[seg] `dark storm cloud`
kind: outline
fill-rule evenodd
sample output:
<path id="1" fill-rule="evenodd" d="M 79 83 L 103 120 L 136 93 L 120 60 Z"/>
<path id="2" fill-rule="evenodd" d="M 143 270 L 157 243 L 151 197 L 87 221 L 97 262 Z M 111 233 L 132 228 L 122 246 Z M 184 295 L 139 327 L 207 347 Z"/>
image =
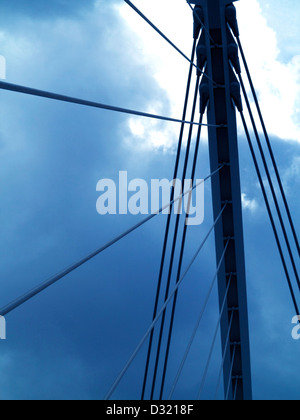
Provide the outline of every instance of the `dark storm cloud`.
<path id="1" fill-rule="evenodd" d="M 125 116 L 2 92 L 0 110 L 0 210 L 1 230 L 0 240 L 1 306 L 95 249 L 138 221 L 136 217 L 100 217 L 96 212 L 96 183 L 101 177 L 116 179 L 119 170 L 128 170 L 130 178 L 170 178 L 173 173 L 174 156 L 170 154 L 142 153 L 124 145 L 124 138 L 130 137 Z M 0 399 L 101 399 L 112 384 L 148 327 L 151 320 L 166 218 L 158 217 L 149 224 L 6 317 L 8 341 L 1 342 L 0 361 Z M 70 25 L 54 26 L 49 18 L 70 16 L 93 7 L 93 1 L 5 1 L 6 15 L 1 14 L 0 19 L 19 19 L 20 25 L 7 31 L 7 45 L 3 45 L 9 68 L 9 81 L 116 105 L 144 110 L 147 105 L 158 98 L 164 103 L 163 113 L 167 115 L 169 110 L 166 96 L 153 79 L 150 68 L 136 60 L 136 43 L 110 6 L 113 0 L 105 0 L 97 15 L 80 20 L 77 15 Z M 248 278 L 251 345 L 254 374 L 254 394 L 256 398 L 297 398 L 299 388 L 299 360 L 294 356 L 299 347 L 291 338 L 290 298 L 280 262 L 246 142 L 241 137 L 240 148 L 243 191 L 260 204 L 257 213 L 246 211 L 244 215 Z M 167 385 L 171 385 L 200 311 L 215 270 L 213 237 L 202 255 L 196 262 L 180 291 Z M 215 289 L 206 320 L 200 329 L 175 394 L 177 399 L 197 397 L 200 379 L 217 320 L 217 293 Z M 146 351 L 144 347 L 115 393 L 113 398 L 132 399 L 139 398 Z M 212 223 L 210 190 L 208 185 L 205 224 L 189 232 L 184 269 Z M 299 147 L 274 140 L 275 152 L 283 176 L 299 153 Z M 293 214 L 297 218 L 299 206 L 299 179 L 289 176 L 289 199 Z M 207 383 L 212 396 L 221 359 L 219 353 L 213 359 Z M 199 177 L 209 175 L 208 163 L 199 166 Z M 205 144 L 200 152 L 201 158 L 208 156 Z M 277 376 L 280 381 L 274 381 L 274 364 Z M 36 25 L 30 24 L 35 17 Z"/>
<path id="2" fill-rule="evenodd" d="M 2 283 L 1 306 L 104 243 L 135 222 L 135 218 L 101 218 L 96 212 L 96 183 L 101 178 L 116 178 L 119 170 L 134 171 L 134 162 L 141 158 L 124 145 L 124 137 L 129 135 L 125 116 L 81 107 L 7 93 L 1 93 L 1 143 L 0 156 L 2 161 L 0 190 L 5 199 L 1 200 L 1 243 L 1 275 Z M 8 339 L 2 349 L 4 353 L 0 362 L 5 371 L 0 382 L 0 399 L 101 399 L 144 330 L 152 311 L 152 277 L 156 276 L 156 268 L 152 264 L 152 258 L 157 258 L 161 243 L 155 238 L 150 241 L 152 224 L 147 231 L 147 241 L 141 246 L 143 235 L 138 233 L 73 275 L 7 317 L 8 325 Z M 14 42 L 4 51 L 9 67 L 8 76 L 10 82 L 20 83 L 112 104 L 141 109 L 159 96 L 164 101 L 164 93 L 158 88 L 146 66 L 138 63 L 134 56 L 134 42 L 115 11 L 108 7 L 98 9 L 98 15 L 81 20 L 77 18 L 62 26 L 36 21 L 34 25 L 29 25 L 25 18 L 18 27 L 8 27 L 5 36 Z M 149 161 L 158 177 L 157 165 L 166 171 L 169 166 L 162 157 L 143 157 L 143 163 Z M 124 394 L 130 396 L 137 385 L 132 379 Z M 21 54 L 24 41 L 30 58 Z M 146 176 L 147 166 L 139 176 Z M 168 114 L 168 105 L 164 105 L 164 113 Z"/>

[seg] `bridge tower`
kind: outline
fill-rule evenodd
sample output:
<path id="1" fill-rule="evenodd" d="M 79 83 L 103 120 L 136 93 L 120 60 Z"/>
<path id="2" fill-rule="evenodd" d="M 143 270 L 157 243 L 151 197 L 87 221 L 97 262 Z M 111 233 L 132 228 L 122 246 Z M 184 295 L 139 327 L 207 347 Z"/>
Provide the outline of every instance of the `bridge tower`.
<path id="1" fill-rule="evenodd" d="M 252 400 L 249 334 L 246 283 L 243 228 L 240 176 L 236 116 L 236 108 L 243 107 L 240 92 L 240 86 L 234 72 L 235 66 L 239 66 L 238 50 L 232 32 L 238 34 L 238 27 L 236 19 L 236 11 L 232 1 L 228 0 L 191 0 L 190 4 L 195 4 L 194 17 L 196 27 L 201 21 L 204 25 L 197 49 L 198 55 L 198 61 L 206 61 L 205 71 L 208 77 L 203 77 L 200 89 L 202 100 L 205 95 L 209 95 L 208 111 L 208 123 L 219 128 L 209 127 L 209 146 L 211 173 L 217 170 L 220 166 L 225 164 L 224 168 L 212 179 L 212 191 L 214 218 L 216 219 L 225 203 L 228 203 L 222 217 L 222 221 L 216 225 L 215 233 L 216 251 L 217 262 L 219 262 L 229 241 L 224 261 L 219 273 L 218 282 L 220 308 L 226 302 L 221 321 L 221 332 L 224 366 L 224 388 L 229 400 Z"/>

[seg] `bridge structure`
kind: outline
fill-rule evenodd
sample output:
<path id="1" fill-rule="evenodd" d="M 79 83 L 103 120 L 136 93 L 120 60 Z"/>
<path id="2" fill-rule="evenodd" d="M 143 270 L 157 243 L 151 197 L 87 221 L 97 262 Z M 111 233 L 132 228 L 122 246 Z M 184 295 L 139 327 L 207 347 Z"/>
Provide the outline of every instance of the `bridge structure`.
<path id="1" fill-rule="evenodd" d="M 183 191 L 180 197 L 176 197 L 173 188 L 168 205 L 172 208 L 185 194 L 189 194 L 198 187 L 195 181 L 200 139 L 203 127 L 207 126 L 210 164 L 210 173 L 204 180 L 211 180 L 214 224 L 202 240 L 191 262 L 184 272 L 183 265 L 188 224 L 180 231 L 180 221 L 186 216 L 169 213 L 163 239 L 153 316 L 148 329 L 117 378 L 108 391 L 105 399 L 111 398 L 134 360 L 143 347 L 147 345 L 147 355 L 141 381 L 141 399 L 171 399 L 200 324 L 214 285 L 217 280 L 219 303 L 218 313 L 219 317 L 203 376 L 199 381 L 198 400 L 201 397 L 218 332 L 220 330 L 222 356 L 218 387 L 223 376 L 224 400 L 252 400 L 251 359 L 249 337 L 247 287 L 245 260 L 239 153 L 237 127 L 237 117 L 241 119 L 275 239 L 295 313 L 299 314 L 299 297 L 300 283 L 297 265 L 300 254 L 299 241 L 271 143 L 263 117 L 244 51 L 241 43 L 235 1 L 225 0 L 191 0 L 187 2 L 193 16 L 193 42 L 191 58 L 187 56 L 129 0 L 124 0 L 130 7 L 185 59 L 190 63 L 182 117 L 177 119 L 99 103 L 0 81 L 0 89 L 17 93 L 85 106 L 180 124 L 180 130 L 173 179 L 180 177 L 186 179 L 189 162 L 192 162 L 192 185 L 190 191 Z M 174 323 L 180 286 L 212 233 L 215 237 L 216 271 L 197 322 L 171 389 L 166 390 L 166 378 L 174 328 Z M 91 260 L 95 258 L 164 211 L 162 207 L 156 214 L 152 214 L 75 263 L 2 308 L 0 314 L 4 317 Z M 259 132 L 244 82 L 244 72 L 250 85 L 253 101 L 260 120 L 263 136 Z M 196 79 L 190 120 L 187 113 L 194 72 Z M 269 167 L 263 145 L 264 140 L 273 168 Z M 184 132 L 188 126 L 187 147 L 183 148 Z M 252 131 L 248 128 L 244 107 L 251 121 Z M 193 133 L 197 129 L 195 148 L 192 147 Z M 184 162 L 181 174 L 178 168 L 182 157 Z M 256 140 L 258 153 L 255 149 L 252 137 Z M 266 185 L 261 167 L 262 166 L 267 180 Z M 206 114 L 207 124 L 202 123 Z M 199 107 L 199 123 L 196 115 Z M 165 315 L 170 308 L 170 317 Z M 270 172 L 275 174 L 275 182 Z M 157 339 L 153 339 L 156 331 Z M 175 220 L 172 226 L 172 216 Z"/>

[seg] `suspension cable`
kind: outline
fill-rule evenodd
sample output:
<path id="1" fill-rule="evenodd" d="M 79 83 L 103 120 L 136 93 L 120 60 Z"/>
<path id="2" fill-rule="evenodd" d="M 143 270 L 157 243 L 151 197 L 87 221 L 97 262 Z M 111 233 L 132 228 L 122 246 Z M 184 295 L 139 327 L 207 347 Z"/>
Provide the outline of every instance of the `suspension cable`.
<path id="1" fill-rule="evenodd" d="M 210 351 L 206 365 L 202 379 L 199 392 L 198 394 L 198 398 L 196 399 L 200 400 L 200 397 L 202 393 L 206 379 L 213 351 L 214 346 L 213 346 Z M 214 282 L 215 282 L 217 278 L 222 265 L 229 245 L 230 240 L 227 240 L 222 256 L 221 256 L 219 264 L 216 272 L 214 278 Z"/>
<path id="2" fill-rule="evenodd" d="M 201 311 L 198 319 L 190 339 L 179 368 L 173 384 L 169 395 L 167 400 L 171 400 L 183 369 L 189 353 L 196 336 L 198 330 L 201 322 L 208 303 L 213 289 L 213 287 L 210 287 L 204 303 L 201 309 Z M 231 273 L 228 283 L 226 292 L 224 298 L 219 318 L 215 332 L 213 342 L 211 348 L 214 348 L 215 343 L 219 327 L 224 311 L 227 297 L 232 277 Z M 226 203 L 222 210 L 224 211 L 227 204 Z M 214 285 L 215 280 L 214 278 L 212 285 Z"/>
<path id="3" fill-rule="evenodd" d="M 202 20 L 201 19 L 197 13 L 194 14 L 194 15 L 198 21 L 201 25 L 208 36 L 211 42 L 215 47 L 219 47 L 219 46 L 212 37 L 209 31 Z M 187 2 L 189 6 L 193 12 L 194 13 L 194 9 L 190 3 L 189 0 L 187 0 Z"/>
<path id="4" fill-rule="evenodd" d="M 177 214 L 174 233 L 171 252 L 169 267 L 168 272 L 167 282 L 165 294 L 165 300 L 168 298 L 171 282 L 172 271 L 174 262 L 175 252 L 177 242 L 178 232 L 179 228 L 180 214 Z M 161 346 L 163 334 L 165 324 L 166 310 L 163 314 L 161 324 L 158 343 L 154 369 L 154 373 L 152 382 L 151 395 L 150 399 L 152 400 L 154 395 L 155 386 L 160 354 L 161 352 Z M 187 176 L 186 175 L 190 153 L 191 144 L 192 138 L 192 126 L 191 124 L 189 132 L 184 165 L 182 177 L 182 184 Z M 199 89 L 200 75 L 198 75 L 196 81 L 194 98 L 192 110 L 191 121 L 194 121 L 197 103 Z"/>
<path id="5" fill-rule="evenodd" d="M 229 374 L 229 378 L 231 378 L 232 377 L 233 367 L 235 361 L 236 351 L 237 344 L 235 342 L 233 346 L 233 351 L 231 364 Z M 229 396 L 230 388 L 231 381 L 229 380 L 228 382 L 226 394 L 225 399 L 227 401 Z"/>
<path id="6" fill-rule="evenodd" d="M 298 238 L 291 213 L 286 196 L 283 186 L 277 163 L 275 157 L 267 130 L 257 96 L 256 92 L 250 72 L 241 42 L 239 37 L 236 37 L 239 48 L 249 82 L 252 94 L 258 113 L 263 130 L 267 145 L 273 165 L 279 186 L 291 228 L 296 246 L 298 251 L 298 255 L 300 256 L 300 247 Z"/>
<path id="7" fill-rule="evenodd" d="M 244 115 L 241 110 L 240 113 L 246 136 L 248 142 L 255 167 L 263 195 L 267 209 L 267 210 L 272 227 L 277 245 L 280 255 L 283 266 L 290 291 L 294 306 L 297 314 L 299 313 L 298 305 L 293 289 L 292 284 L 283 252 L 279 238 L 279 237 L 272 213 L 268 198 L 262 177 L 251 139 Z"/>
<path id="8" fill-rule="evenodd" d="M 219 85 L 213 80 L 195 64 L 168 38 L 164 34 L 164 33 L 157 28 L 137 7 L 129 0 L 124 0 L 142 19 L 146 22 L 164 39 L 182 56 L 196 68 L 200 74 L 201 74 L 209 80 L 217 87 Z"/>
<path id="9" fill-rule="evenodd" d="M 256 139 L 267 177 L 277 212 L 282 230 L 285 240 L 291 262 L 298 286 L 300 291 L 300 281 L 297 269 L 289 240 L 285 226 L 280 208 L 274 187 L 268 166 L 258 132 L 252 111 L 243 80 L 241 74 L 238 74 L 239 79 L 245 99 L 247 107 L 249 113 L 253 128 Z"/>
<path id="10" fill-rule="evenodd" d="M 172 122 L 189 124 L 190 125 L 198 125 L 198 123 L 189 121 L 185 121 L 178 119 L 137 111 L 104 104 L 100 103 L 76 98 L 54 93 L 23 86 L 0 81 L 0 89 L 24 94 L 34 96 L 66 102 L 84 106 L 106 110 L 148 118 Z M 214 125 L 202 124 L 205 126 L 212 126 Z"/>
<path id="11" fill-rule="evenodd" d="M 234 311 L 231 311 L 231 315 L 230 318 L 228 331 L 227 335 L 223 352 L 223 356 L 220 369 L 219 372 L 216 390 L 214 399 L 216 400 L 221 381 L 222 374 L 224 367 L 225 360 L 227 352 L 230 336 L 233 319 Z M 200 399 L 201 393 L 199 393 L 198 398 L 199 401 Z"/>
<path id="12" fill-rule="evenodd" d="M 210 349 L 210 350 L 207 363 L 205 370 L 206 374 L 207 374 L 214 347 L 215 345 L 218 332 L 221 321 L 224 311 L 227 298 L 232 278 L 232 273 L 231 273 L 229 278 L 227 287 L 220 312 L 219 319 L 218 319 L 215 331 Z M 201 316 L 198 321 L 195 328 L 190 342 L 182 364 L 181 371 L 182 371 L 183 366 L 187 356 L 190 348 L 193 342 L 200 324 L 202 317 L 203 316 Z M 205 308 L 207 304 L 212 290 L 212 288 L 209 292 L 209 294 L 205 303 Z M 204 310 L 201 314 L 203 315 Z M 179 374 L 178 377 L 177 382 L 179 378 Z M 180 374 L 180 371 L 177 373 Z"/>
<path id="13" fill-rule="evenodd" d="M 118 242 L 161 213 L 171 205 L 182 199 L 182 197 L 190 193 L 200 185 L 205 182 L 221 170 L 224 165 L 218 168 L 218 169 L 203 180 L 199 181 L 196 186 L 195 186 L 189 190 L 184 192 L 171 202 L 164 206 L 155 213 L 150 215 L 132 227 L 103 246 L 82 259 L 74 264 L 65 269 L 61 272 L 53 277 L 44 282 L 19 298 L 0 309 L 0 315 L 4 316 L 11 312 L 22 305 L 26 302 L 57 282 L 65 277 L 69 274 L 95 257 Z"/>
<path id="14" fill-rule="evenodd" d="M 165 261 L 167 246 L 168 239 L 169 235 L 170 225 L 172 214 L 172 205 L 170 211 L 168 215 L 164 239 L 163 248 L 160 267 L 155 302 L 154 306 L 153 319 L 155 319 L 157 312 L 160 294 L 161 290 L 163 270 Z M 195 39 L 193 43 L 192 53 L 191 58 L 191 62 L 189 70 L 187 85 L 184 104 L 183 115 L 182 120 L 186 120 L 187 109 L 190 90 L 192 75 L 193 68 L 192 63 L 194 60 L 196 50 L 197 40 Z M 154 330 L 152 330 L 150 335 L 145 370 L 142 391 L 142 395 L 141 399 L 143 402 L 145 395 L 146 387 L 153 342 Z M 185 124 L 182 124 L 180 132 L 175 165 L 173 179 L 177 179 L 178 172 L 181 152 L 183 139 L 184 130 Z M 172 201 L 174 197 L 175 190 L 172 187 L 170 201 Z"/>
<path id="15" fill-rule="evenodd" d="M 167 343 L 164 362 L 163 372 L 161 384 L 160 395 L 160 399 L 162 399 L 167 367 L 169 355 L 172 334 L 173 330 L 173 326 L 176 306 L 177 302 L 178 292 L 176 292 L 173 302 L 170 323 Z M 179 259 L 178 267 L 177 271 L 176 282 L 178 282 L 180 278 L 183 260 L 184 251 L 185 247 L 187 230 L 188 225 L 187 222 L 188 216 L 184 225 L 182 238 Z M 194 184 L 197 162 L 200 143 L 201 133 L 201 126 L 199 126 L 196 141 L 193 163 L 191 174 L 192 185 Z M 191 195 L 189 196 L 187 214 L 189 216 L 190 209 Z M 203 120 L 204 114 L 202 112 L 200 115 L 200 124 Z"/>
<path id="16" fill-rule="evenodd" d="M 233 401 L 234 401 L 236 400 L 237 388 L 238 383 L 239 379 L 237 376 L 235 379 L 235 385 L 234 390 Z"/>
<path id="17" fill-rule="evenodd" d="M 187 267 L 180 280 L 177 284 L 172 292 L 164 303 L 157 315 L 149 327 L 147 331 L 136 348 L 127 362 L 124 367 L 120 374 L 112 386 L 107 394 L 104 399 L 109 400 L 130 366 L 140 350 L 151 332 L 157 323 L 163 313 L 172 299 L 174 295 L 182 283 L 191 268 L 195 262 L 197 258 L 210 236 L 218 222 L 221 216 L 221 212 L 219 216 L 216 220 L 210 229 Z"/>

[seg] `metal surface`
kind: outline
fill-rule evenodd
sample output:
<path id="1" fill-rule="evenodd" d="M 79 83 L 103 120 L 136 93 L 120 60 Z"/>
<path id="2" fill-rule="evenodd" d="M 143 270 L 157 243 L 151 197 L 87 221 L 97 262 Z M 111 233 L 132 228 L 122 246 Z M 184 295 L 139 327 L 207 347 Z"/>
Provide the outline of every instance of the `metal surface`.
<path id="1" fill-rule="evenodd" d="M 225 8 L 233 2 L 225 0 L 194 0 L 190 2 L 202 7 L 205 19 L 204 23 L 211 36 L 206 36 L 207 70 L 209 77 L 213 79 L 215 84 L 209 83 L 209 96 L 208 119 L 209 123 L 225 125 L 221 128 L 209 128 L 209 137 L 210 160 L 212 172 L 222 164 L 226 165 L 212 181 L 212 189 L 214 216 L 215 218 L 226 201 L 228 204 L 222 218 L 222 222 L 216 226 L 215 233 L 217 263 L 221 260 L 226 242 L 230 239 L 224 262 L 221 268 L 218 280 L 220 309 L 225 297 L 226 299 L 226 309 L 221 320 L 221 333 L 224 363 L 224 388 L 229 400 L 252 400 L 249 335 L 246 282 L 243 229 L 240 178 L 236 120 L 236 112 L 231 95 L 237 95 L 237 83 L 231 79 L 234 75 L 228 58 L 228 30 L 225 15 Z M 231 277 L 230 286 L 226 297 L 228 283 Z M 235 91 L 230 91 L 233 86 Z"/>

